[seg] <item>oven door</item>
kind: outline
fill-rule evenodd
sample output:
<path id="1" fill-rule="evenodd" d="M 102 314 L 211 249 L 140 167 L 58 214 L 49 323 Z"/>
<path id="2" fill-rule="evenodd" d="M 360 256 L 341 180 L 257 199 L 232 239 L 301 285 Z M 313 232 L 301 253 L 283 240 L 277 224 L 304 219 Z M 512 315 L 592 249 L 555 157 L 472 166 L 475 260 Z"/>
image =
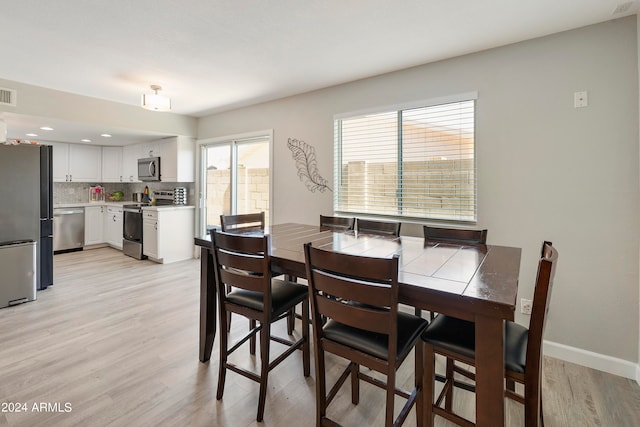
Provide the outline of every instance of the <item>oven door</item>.
<path id="1" fill-rule="evenodd" d="M 136 242 L 142 242 L 142 211 L 135 209 L 123 209 L 124 222 L 123 227 L 123 239 Z"/>

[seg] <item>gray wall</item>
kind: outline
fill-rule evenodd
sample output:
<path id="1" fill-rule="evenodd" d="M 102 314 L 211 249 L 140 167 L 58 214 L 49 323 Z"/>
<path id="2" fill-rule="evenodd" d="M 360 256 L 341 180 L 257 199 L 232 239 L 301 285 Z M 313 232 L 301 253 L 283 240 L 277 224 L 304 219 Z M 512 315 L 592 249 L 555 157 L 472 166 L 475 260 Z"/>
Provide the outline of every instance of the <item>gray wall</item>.
<path id="1" fill-rule="evenodd" d="M 519 297 L 531 298 L 539 248 L 543 240 L 551 240 L 561 252 L 545 339 L 577 351 L 607 356 L 634 365 L 638 360 L 639 294 L 639 163 L 638 60 L 635 16 L 431 64 L 200 119 L 198 123 L 199 140 L 270 128 L 274 129 L 273 189 L 273 222 L 317 222 L 318 214 L 332 212 L 332 193 L 310 193 L 297 177 L 294 162 L 286 145 L 288 137 L 300 139 L 315 147 L 320 174 L 333 180 L 333 114 L 473 91 L 478 91 L 477 114 L 478 226 L 489 228 L 489 243 L 523 247 Z M 589 107 L 573 109 L 573 92 L 588 90 Z M 418 234 L 419 227 L 403 226 L 407 233 Z M 516 320 L 525 324 L 529 319 L 518 312 Z"/>

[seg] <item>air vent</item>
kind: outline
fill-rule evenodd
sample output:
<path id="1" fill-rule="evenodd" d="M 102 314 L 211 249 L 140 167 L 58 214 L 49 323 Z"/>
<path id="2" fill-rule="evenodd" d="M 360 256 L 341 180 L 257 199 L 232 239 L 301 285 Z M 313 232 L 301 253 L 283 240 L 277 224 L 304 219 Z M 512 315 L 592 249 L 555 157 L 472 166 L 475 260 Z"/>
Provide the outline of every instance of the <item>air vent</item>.
<path id="1" fill-rule="evenodd" d="M 0 88 L 0 105 L 14 106 L 15 107 L 16 105 L 17 91 L 15 90 L 4 88 Z"/>
<path id="2" fill-rule="evenodd" d="M 625 13 L 629 11 L 634 2 L 630 1 L 628 2 L 618 4 L 614 10 L 613 9 L 612 15 L 620 14 Z"/>

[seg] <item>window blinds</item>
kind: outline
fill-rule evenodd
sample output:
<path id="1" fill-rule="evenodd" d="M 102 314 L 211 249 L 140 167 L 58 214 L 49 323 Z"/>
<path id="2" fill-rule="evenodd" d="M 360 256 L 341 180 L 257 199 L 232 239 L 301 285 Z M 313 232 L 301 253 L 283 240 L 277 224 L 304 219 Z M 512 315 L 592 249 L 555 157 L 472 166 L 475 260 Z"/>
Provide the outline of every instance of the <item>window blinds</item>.
<path id="1" fill-rule="evenodd" d="M 474 138 L 475 116 L 475 99 L 343 118 L 335 121 L 334 207 L 336 212 L 463 221 L 476 221 L 476 191 Z"/>

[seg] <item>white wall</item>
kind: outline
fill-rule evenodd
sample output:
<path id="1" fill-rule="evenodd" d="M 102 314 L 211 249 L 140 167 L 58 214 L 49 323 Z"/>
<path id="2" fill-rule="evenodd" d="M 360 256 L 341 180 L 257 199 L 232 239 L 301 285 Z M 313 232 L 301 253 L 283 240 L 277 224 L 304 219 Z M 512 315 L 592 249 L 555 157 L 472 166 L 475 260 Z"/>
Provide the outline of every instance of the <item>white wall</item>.
<path id="1" fill-rule="evenodd" d="M 559 250 L 560 257 L 545 337 L 558 354 L 569 358 L 581 352 L 606 361 L 601 369 L 608 370 L 607 363 L 634 369 L 639 353 L 639 243 L 640 185 L 639 166 L 638 55 L 635 16 L 456 58 L 276 101 L 211 116 L 198 120 L 198 138 L 204 139 L 268 128 L 274 128 L 274 173 L 273 222 L 294 221 L 316 223 L 320 213 L 332 213 L 332 193 L 310 193 L 296 175 L 295 164 L 286 145 L 288 138 L 302 139 L 315 147 L 320 174 L 332 181 L 333 137 L 333 115 L 365 108 L 477 91 L 479 96 L 477 106 L 478 226 L 489 228 L 488 243 L 523 247 L 519 297 L 532 298 L 537 256 L 542 240 L 551 240 Z M 589 107 L 573 109 L 573 92 L 588 90 Z M 402 226 L 407 233 L 415 234 L 419 228 Z M 517 320 L 526 324 L 529 319 L 517 313 Z"/>

